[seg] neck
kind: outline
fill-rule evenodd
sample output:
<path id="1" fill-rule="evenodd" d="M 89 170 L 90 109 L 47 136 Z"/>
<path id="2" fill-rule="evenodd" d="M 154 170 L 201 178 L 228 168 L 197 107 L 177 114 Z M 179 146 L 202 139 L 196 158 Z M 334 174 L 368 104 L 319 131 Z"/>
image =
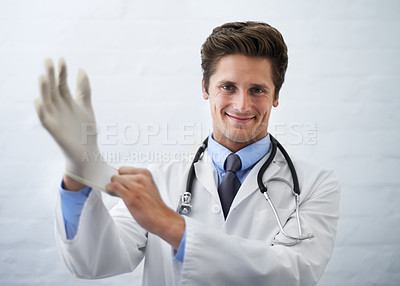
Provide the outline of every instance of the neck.
<path id="1" fill-rule="evenodd" d="M 226 137 L 222 136 L 219 138 L 213 134 L 213 139 L 220 144 L 229 150 L 233 153 L 235 153 L 244 148 L 258 141 L 266 136 L 267 136 L 267 134 L 263 134 L 250 140 L 246 141 L 233 140 L 229 139 Z"/>

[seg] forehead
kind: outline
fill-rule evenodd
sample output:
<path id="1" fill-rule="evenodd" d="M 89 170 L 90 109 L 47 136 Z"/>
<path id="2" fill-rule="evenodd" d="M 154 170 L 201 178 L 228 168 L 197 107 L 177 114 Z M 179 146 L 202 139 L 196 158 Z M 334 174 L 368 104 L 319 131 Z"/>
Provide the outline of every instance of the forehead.
<path id="1" fill-rule="evenodd" d="M 243 55 L 229 55 L 221 57 L 218 62 L 214 74 L 210 78 L 211 82 L 227 81 L 249 83 L 271 85 L 273 86 L 272 73 L 271 63 L 269 59 L 264 58 L 260 57 L 250 57 Z"/>

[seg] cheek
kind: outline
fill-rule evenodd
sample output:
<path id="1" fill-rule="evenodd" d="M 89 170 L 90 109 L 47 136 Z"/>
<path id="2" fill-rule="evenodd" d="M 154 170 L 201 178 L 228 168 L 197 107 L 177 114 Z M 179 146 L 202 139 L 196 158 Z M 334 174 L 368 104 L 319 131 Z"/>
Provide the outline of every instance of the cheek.
<path id="1" fill-rule="evenodd" d="M 213 114 L 217 115 L 221 113 L 223 109 L 224 105 L 223 107 L 221 100 L 219 100 L 220 98 L 220 96 L 213 96 L 210 100 L 211 110 Z"/>
<path id="2" fill-rule="evenodd" d="M 210 98 L 210 106 L 211 116 L 214 122 L 218 117 L 218 109 L 216 104 L 215 101 Z"/>
<path id="3" fill-rule="evenodd" d="M 272 107 L 269 105 L 267 105 L 259 109 L 258 110 L 259 113 L 261 118 L 259 119 L 262 121 L 268 121 L 268 120 L 270 116 Z"/>

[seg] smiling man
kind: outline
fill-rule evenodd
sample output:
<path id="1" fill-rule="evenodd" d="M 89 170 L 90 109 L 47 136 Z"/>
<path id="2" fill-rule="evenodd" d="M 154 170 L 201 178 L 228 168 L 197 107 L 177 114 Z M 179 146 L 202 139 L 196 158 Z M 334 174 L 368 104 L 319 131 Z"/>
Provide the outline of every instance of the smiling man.
<path id="1" fill-rule="evenodd" d="M 275 96 L 275 87 L 273 82 L 271 64 L 270 59 L 259 57 L 251 57 L 240 54 L 234 54 L 221 57 L 218 62 L 216 70 L 210 78 L 207 88 L 203 79 L 203 97 L 210 100 L 210 104 L 213 123 L 213 139 L 231 151 L 235 152 L 267 136 L 267 132 L 268 123 L 272 108 L 278 106 L 278 95 Z"/>
<path id="2" fill-rule="evenodd" d="M 80 141 L 82 124 L 95 123 L 88 78 L 83 71 L 79 72 L 77 95 L 73 100 L 66 83 L 66 69 L 64 61 L 60 60 L 58 82 L 51 61 L 46 62 L 46 75 L 41 77 L 42 98 L 35 102 L 42 123 L 63 150 L 66 158 L 66 169 L 60 191 L 60 200 L 57 213 L 57 236 L 61 253 L 68 268 L 75 276 L 83 278 L 100 278 L 133 271 L 144 258 L 143 285 L 309 285 L 317 284 L 329 260 L 333 249 L 338 217 L 340 186 L 331 173 L 299 160 L 290 160 L 285 151 L 267 131 L 272 108 L 278 106 L 280 89 L 283 83 L 288 61 L 286 45 L 281 34 L 268 24 L 252 22 L 234 22 L 215 28 L 203 45 L 201 50 L 203 74 L 202 89 L 204 99 L 209 101 L 214 130 L 205 142 L 194 162 L 172 162 L 143 169 L 131 167 L 121 167 L 117 173 L 105 163 L 94 159 L 82 161 L 82 154 L 98 150 L 96 137 L 83 147 Z M 99 190 L 103 190 L 122 199 L 120 203 L 110 211 L 104 206 Z M 183 212 L 175 212 L 177 200 L 182 200 L 179 209 Z M 267 190 L 267 202 L 261 193 Z"/>

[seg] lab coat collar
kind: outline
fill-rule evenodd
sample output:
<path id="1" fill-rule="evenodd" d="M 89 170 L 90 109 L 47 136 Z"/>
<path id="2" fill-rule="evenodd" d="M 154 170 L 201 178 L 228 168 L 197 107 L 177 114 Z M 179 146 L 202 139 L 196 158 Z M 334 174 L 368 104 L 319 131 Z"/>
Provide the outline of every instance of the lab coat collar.
<path id="1" fill-rule="evenodd" d="M 243 182 L 236 195 L 232 203 L 231 208 L 232 209 L 239 205 L 243 201 L 253 193 L 257 190 L 259 193 L 259 189 L 257 181 L 257 176 L 259 171 L 264 163 L 266 162 L 270 155 L 271 151 L 269 151 L 266 156 L 263 157 L 252 169 L 246 178 Z M 276 172 L 280 169 L 280 165 L 276 163 L 280 160 L 281 153 L 277 152 L 274 159 L 263 175 L 263 183 L 265 184 L 269 178 L 276 174 Z"/>
<path id="2" fill-rule="evenodd" d="M 196 177 L 202 186 L 218 201 L 220 201 L 217 188 L 218 180 L 218 175 L 214 165 L 211 158 L 206 150 L 204 153 L 203 158 L 194 164 Z M 253 168 L 245 179 L 233 201 L 231 208 L 233 208 L 238 205 L 254 192 L 258 191 L 257 176 L 258 172 L 263 164 L 268 158 L 271 152 L 267 152 L 269 153 L 261 159 Z M 263 177 L 263 181 L 264 183 L 277 172 L 280 168 L 279 164 L 276 163 L 281 160 L 282 155 L 278 151 L 275 157 L 271 164 L 267 169 Z"/>
<path id="3" fill-rule="evenodd" d="M 219 201 L 219 197 L 217 189 L 218 179 L 218 175 L 217 171 L 207 150 L 206 149 L 201 160 L 194 164 L 196 177 L 202 186 L 214 197 Z"/>

